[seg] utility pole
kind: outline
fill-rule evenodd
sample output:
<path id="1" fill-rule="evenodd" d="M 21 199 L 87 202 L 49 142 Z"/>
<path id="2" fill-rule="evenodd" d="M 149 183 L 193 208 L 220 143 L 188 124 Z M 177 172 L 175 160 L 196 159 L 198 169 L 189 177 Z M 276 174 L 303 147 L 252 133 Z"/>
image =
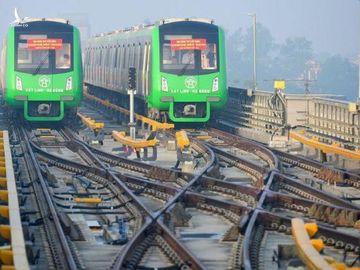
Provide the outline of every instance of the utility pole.
<path id="1" fill-rule="evenodd" d="M 132 67 L 130 67 L 128 71 L 128 93 L 130 100 L 130 115 L 129 124 L 128 124 L 130 128 L 130 136 L 134 141 L 136 137 L 136 123 L 134 120 L 134 96 L 136 93 L 136 68 Z"/>
<path id="2" fill-rule="evenodd" d="M 253 90 L 256 90 L 257 86 L 257 78 L 256 53 L 256 13 L 248 13 L 247 15 L 252 17 L 253 21 L 253 57 Z"/>
<path id="3" fill-rule="evenodd" d="M 360 105 L 360 55 L 359 53 L 359 57 L 358 61 L 359 59 L 358 64 L 359 71 L 358 86 L 358 100 L 357 100 Z M 360 3 L 360 0 L 357 1 Z"/>
<path id="4" fill-rule="evenodd" d="M 358 102 L 360 105 L 360 55 L 359 53 L 359 57 L 358 66 L 359 70 L 358 77 L 359 75 L 358 84 Z"/>

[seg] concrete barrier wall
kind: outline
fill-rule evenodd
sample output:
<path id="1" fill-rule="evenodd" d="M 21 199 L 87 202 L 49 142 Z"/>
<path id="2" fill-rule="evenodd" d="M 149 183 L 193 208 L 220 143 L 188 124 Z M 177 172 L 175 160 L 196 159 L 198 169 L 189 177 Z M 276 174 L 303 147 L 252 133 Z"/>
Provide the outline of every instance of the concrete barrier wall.
<path id="1" fill-rule="evenodd" d="M 283 128 L 287 125 L 293 126 L 306 126 L 315 134 L 320 137 L 323 141 L 328 142 L 337 141 L 353 149 L 360 149 L 360 112 L 359 105 L 342 100 L 343 96 L 337 95 L 289 94 L 285 92 L 270 92 L 229 87 L 229 98 L 227 106 L 222 110 L 215 113 L 215 118 L 229 123 L 234 126 L 242 128 L 241 134 L 246 129 L 250 129 L 272 135 L 284 135 L 287 131 Z"/>

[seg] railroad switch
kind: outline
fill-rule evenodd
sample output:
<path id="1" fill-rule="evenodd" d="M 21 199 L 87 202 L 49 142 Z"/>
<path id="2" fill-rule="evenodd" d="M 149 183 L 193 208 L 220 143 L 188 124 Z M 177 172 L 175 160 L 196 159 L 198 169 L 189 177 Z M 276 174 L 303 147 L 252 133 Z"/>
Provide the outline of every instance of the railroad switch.
<path id="1" fill-rule="evenodd" d="M 174 226 L 176 227 L 183 226 L 181 227 L 188 226 L 189 226 L 189 222 L 192 217 L 186 210 L 183 204 L 181 203 L 176 203 L 171 209 L 171 211 L 167 212 L 164 217 L 165 224 L 166 223 L 170 223 Z"/>

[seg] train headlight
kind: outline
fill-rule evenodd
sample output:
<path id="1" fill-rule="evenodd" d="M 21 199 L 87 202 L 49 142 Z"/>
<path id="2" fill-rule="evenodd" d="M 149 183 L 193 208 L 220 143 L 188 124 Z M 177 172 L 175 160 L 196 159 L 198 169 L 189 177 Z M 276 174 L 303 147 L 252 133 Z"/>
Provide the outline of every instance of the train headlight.
<path id="1" fill-rule="evenodd" d="M 67 78 L 66 84 L 66 88 L 64 89 L 68 90 L 72 90 L 73 87 L 72 82 L 72 77 L 68 77 L 70 78 Z"/>
<path id="2" fill-rule="evenodd" d="M 16 76 L 16 89 L 22 91 L 23 89 L 22 85 L 22 81 L 20 77 Z"/>
<path id="3" fill-rule="evenodd" d="M 167 79 L 162 77 L 161 80 L 161 90 L 165 92 L 168 92 L 168 84 Z"/>
<path id="4" fill-rule="evenodd" d="M 219 90 L 219 81 L 218 77 L 217 77 L 213 79 L 212 87 L 212 91 L 215 92 Z"/>

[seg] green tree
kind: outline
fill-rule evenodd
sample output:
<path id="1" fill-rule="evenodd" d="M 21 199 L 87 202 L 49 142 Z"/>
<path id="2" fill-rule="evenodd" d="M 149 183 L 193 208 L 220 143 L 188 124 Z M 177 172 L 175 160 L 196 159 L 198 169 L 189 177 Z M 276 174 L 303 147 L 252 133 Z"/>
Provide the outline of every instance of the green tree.
<path id="1" fill-rule="evenodd" d="M 313 54 L 312 43 L 304 37 L 295 37 L 286 39 L 285 43 L 279 46 L 278 53 L 274 60 L 274 72 L 277 74 L 278 78 L 291 79 L 301 79 L 306 67 L 306 62 L 313 58 Z"/>
<path id="2" fill-rule="evenodd" d="M 241 49 L 242 43 L 241 38 L 242 32 L 242 28 L 240 28 L 231 34 L 226 33 L 227 35 L 226 44 L 227 66 L 227 70 L 228 82 L 230 86 L 235 86 L 240 87 L 241 85 L 241 65 L 242 67 L 241 58 L 241 53 L 242 47 Z"/>
<path id="3" fill-rule="evenodd" d="M 358 87 L 358 66 L 355 64 L 350 62 L 349 59 L 343 57 L 339 55 L 334 55 L 327 58 L 321 63 L 321 67 L 315 87 L 323 93 L 330 93 L 343 95 L 349 100 L 355 100 L 357 95 Z"/>
<path id="4" fill-rule="evenodd" d="M 229 85 L 233 86 L 233 85 L 247 88 L 252 86 L 253 68 L 253 36 L 252 27 L 249 27 L 245 32 L 240 28 L 231 35 L 228 36 L 227 43 L 228 79 Z M 272 55 L 276 46 L 273 38 L 269 30 L 258 22 L 257 24 L 257 81 L 259 89 L 264 86 L 263 81 L 269 77 L 271 73 Z"/>

